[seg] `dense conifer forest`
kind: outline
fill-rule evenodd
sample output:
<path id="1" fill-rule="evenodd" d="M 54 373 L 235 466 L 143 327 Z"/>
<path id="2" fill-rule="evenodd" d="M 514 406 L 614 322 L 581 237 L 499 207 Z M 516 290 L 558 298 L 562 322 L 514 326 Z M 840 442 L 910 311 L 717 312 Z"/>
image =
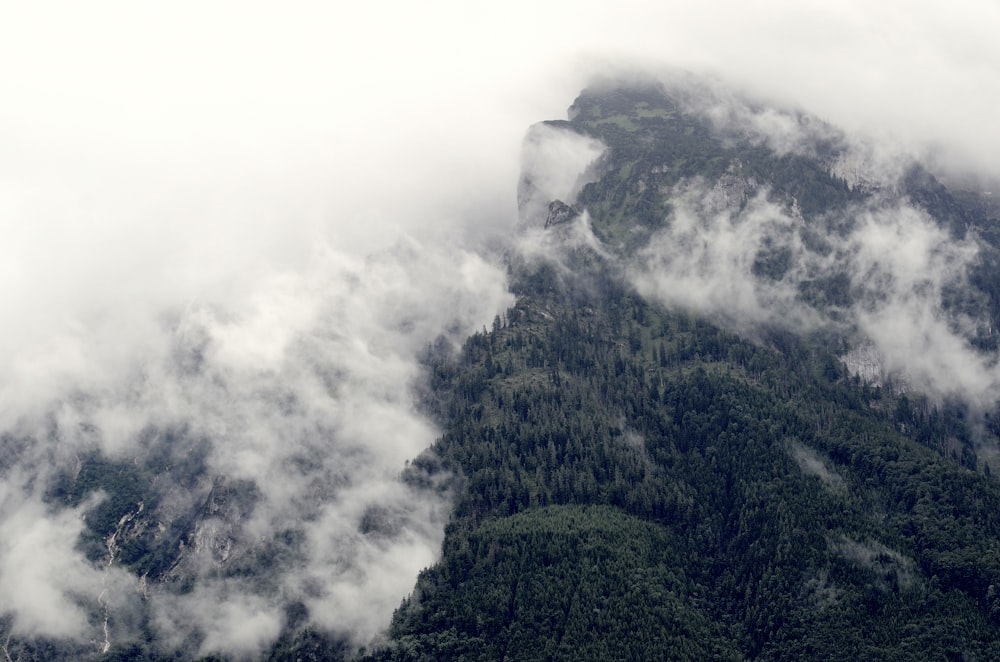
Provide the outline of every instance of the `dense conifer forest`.
<path id="1" fill-rule="evenodd" d="M 441 563 L 427 570 L 393 622 L 392 645 L 371 655 L 375 659 L 790 659 L 829 657 L 939 659 L 954 655 L 986 660 L 1000 654 L 995 585 L 1000 579 L 1000 490 L 993 479 L 969 466 L 970 450 L 955 458 L 942 450 L 965 429 L 960 412 L 921 406 L 848 377 L 820 339 L 778 335 L 757 345 L 686 315 L 666 313 L 622 292 L 586 293 L 539 287 L 546 274 L 534 273 L 534 289 L 494 329 L 471 338 L 459 360 L 433 366 L 451 425 L 433 451 L 445 469 L 464 476 Z"/>
<path id="2" fill-rule="evenodd" d="M 547 262 L 512 262 L 517 305 L 467 342 L 459 357 L 430 355 L 433 403 L 446 426 L 440 442 L 411 468 L 414 480 L 441 472 L 461 476 L 440 563 L 426 570 L 395 616 L 387 644 L 369 652 L 367 660 L 675 659 L 994 659 L 1000 656 L 1000 489 L 975 449 L 993 426 L 990 413 L 976 418 L 961 401 L 934 400 L 890 384 L 872 385 L 849 373 L 842 360 L 844 336 L 827 328 L 796 334 L 777 325 L 757 327 L 750 338 L 697 314 L 648 302 L 627 285 L 615 262 L 580 247 L 567 249 L 560 269 Z M 597 136 L 612 146 L 601 165 L 603 176 L 582 189 L 578 203 L 590 210 L 594 234 L 623 253 L 637 248 L 661 225 L 671 205 L 661 185 L 691 177 L 718 178 L 736 158 L 780 200 L 794 199 L 808 225 L 819 226 L 866 195 L 820 168 L 821 156 L 777 155 L 760 146 L 727 144 L 654 89 L 583 94 L 562 126 Z M 955 232 L 990 221 L 967 212 L 937 181 L 916 171 L 906 183 L 929 212 Z M 853 296 L 845 278 L 801 283 L 800 296 L 822 309 Z M 757 277 L 782 278 L 781 256 L 754 264 Z M 657 173 L 660 186 L 636 186 L 636 180 Z"/>

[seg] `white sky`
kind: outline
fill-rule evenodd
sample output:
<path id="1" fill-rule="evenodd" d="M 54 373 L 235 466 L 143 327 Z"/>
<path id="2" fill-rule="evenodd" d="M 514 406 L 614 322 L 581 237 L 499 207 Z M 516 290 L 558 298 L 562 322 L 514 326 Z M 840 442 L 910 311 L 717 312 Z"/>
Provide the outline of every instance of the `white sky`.
<path id="1" fill-rule="evenodd" d="M 561 116 L 590 70 L 605 62 L 709 68 L 760 91 L 798 102 L 837 123 L 949 144 L 973 162 L 996 164 L 1000 143 L 1000 46 L 994 36 L 1000 24 L 1000 3 L 977 1 L 954 3 L 752 1 L 596 2 L 248 2 L 210 0 L 202 2 L 151 3 L 128 1 L 4 3 L 0 9 L 0 178 L 105 189 L 92 195 L 124 198 L 120 206 L 206 205 L 194 192 L 258 198 L 281 209 L 332 217 L 335 240 L 371 244 L 355 221 L 412 223 L 403 210 L 455 209 L 473 188 L 493 196 L 513 177 L 520 137 L 532 121 Z"/>

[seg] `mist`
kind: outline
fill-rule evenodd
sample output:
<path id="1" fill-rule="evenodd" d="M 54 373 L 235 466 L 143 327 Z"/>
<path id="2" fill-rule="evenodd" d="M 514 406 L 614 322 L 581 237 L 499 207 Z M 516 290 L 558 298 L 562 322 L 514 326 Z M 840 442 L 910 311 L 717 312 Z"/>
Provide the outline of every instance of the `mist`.
<path id="1" fill-rule="evenodd" d="M 348 9 L 315 1 L 284 7 L 223 1 L 147 6 L 110 1 L 96 3 L 40 2 L 0 9 L 0 147 L 0 616 L 15 639 L 51 638 L 96 654 L 149 628 L 166 649 L 254 657 L 288 624 L 288 604 L 304 605 L 308 623 L 362 645 L 383 630 L 420 570 L 436 560 L 449 506 L 447 491 L 419 489 L 398 478 L 408 463 L 431 444 L 439 431 L 419 407 L 420 356 L 431 342 L 454 346 L 513 303 L 492 247 L 512 234 L 518 222 L 517 191 L 525 132 L 540 119 L 562 118 L 579 89 L 594 77 L 677 67 L 733 81 L 765 98 L 795 104 L 840 127 L 874 137 L 864 164 L 894 162 L 894 153 L 931 154 L 942 166 L 988 179 L 1000 175 L 998 109 L 1000 50 L 988 28 L 1000 18 L 989 2 L 938 11 L 901 4 L 678 2 L 504 4 L 481 8 L 458 2 L 382 3 Z M 190 591 L 165 590 L 80 550 L 84 520 L 107 496 L 96 493 L 73 507 L 55 508 L 47 496 L 53 484 L 91 454 L 139 466 L 161 457 L 168 467 L 157 486 L 159 518 L 196 513 L 196 546 L 182 554 L 176 573 L 195 577 Z M 702 191 L 692 186 L 673 226 L 719 234 L 711 258 L 739 273 L 746 261 L 723 237 L 793 227 L 797 220 L 759 199 L 750 208 L 758 225 L 698 212 Z M 972 373 L 988 392 L 996 378 L 930 310 L 871 304 L 856 320 L 874 341 L 906 315 L 920 315 L 970 370 L 928 365 L 924 372 L 966 388 Z M 543 184 L 570 197 L 599 145 L 570 143 L 531 158 L 554 175 Z M 707 300 L 747 302 L 747 316 L 774 305 L 811 320 L 780 287 L 743 293 L 720 281 Z M 930 288 L 959 279 L 973 247 L 943 256 L 914 244 L 941 276 Z M 871 249 L 906 209 L 873 213 L 851 240 Z M 287 557 L 257 582 L 225 570 L 276 549 Z M 573 161 L 568 180 L 544 164 L 548 157 Z M 780 135 L 782 117 L 758 121 L 761 136 Z M 892 365 L 926 352 L 917 335 Z M 141 598 L 150 606 L 146 625 L 129 618 Z M 184 483 L 184 461 L 198 466 L 193 483 Z M 576 225 L 582 241 L 592 242 L 584 217 Z M 704 278 L 695 261 L 683 273 Z"/>
<path id="2" fill-rule="evenodd" d="M 891 379 L 932 396 L 936 401 L 955 397 L 982 411 L 992 409 L 1000 397 L 1000 378 L 996 355 L 976 348 L 971 341 L 978 329 L 991 323 L 983 301 L 970 301 L 965 311 L 948 310 L 947 291 L 969 292 L 969 275 L 981 251 L 974 234 L 958 240 L 920 209 L 900 199 L 855 205 L 807 228 L 797 211 L 771 201 L 766 186 L 744 192 L 747 200 L 732 199 L 721 183 L 687 181 L 670 194 L 673 209 L 665 225 L 634 258 L 625 259 L 631 280 L 642 295 L 673 307 L 697 312 L 752 338 L 769 326 L 804 333 L 825 329 L 838 331 L 857 350 L 871 349 L 869 378 L 880 384 Z M 841 278 L 850 301 L 832 301 L 819 305 L 802 294 L 814 283 L 831 283 Z M 761 257 L 778 254 L 786 267 L 778 278 L 758 273 Z M 847 364 L 857 373 L 859 366 L 845 354 Z"/>

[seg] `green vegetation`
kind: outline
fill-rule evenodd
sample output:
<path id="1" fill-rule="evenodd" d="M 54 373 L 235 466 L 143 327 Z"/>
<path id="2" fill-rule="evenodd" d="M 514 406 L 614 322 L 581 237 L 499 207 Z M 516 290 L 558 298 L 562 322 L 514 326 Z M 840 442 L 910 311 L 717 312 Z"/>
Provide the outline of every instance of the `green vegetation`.
<path id="1" fill-rule="evenodd" d="M 432 382 L 445 433 L 428 456 L 414 463 L 414 471 L 455 471 L 463 478 L 440 563 L 426 570 L 396 614 L 388 642 L 365 655 L 371 660 L 492 659 L 1000 659 L 1000 487 L 974 452 L 973 422 L 959 402 L 934 405 L 917 394 L 903 395 L 850 378 L 838 357 L 846 345 L 829 331 L 800 336 L 764 327 L 753 343 L 695 316 L 651 305 L 629 291 L 612 267 L 579 251 L 568 255 L 575 274 L 560 276 L 544 263 L 512 267 L 519 303 L 488 330 L 470 338 L 459 358 L 431 360 Z M 690 176 L 717 179 L 737 161 L 747 176 L 768 184 L 777 200 L 795 200 L 806 223 L 802 242 L 825 255 L 821 227 L 863 196 L 806 156 L 777 155 L 758 145 L 725 143 L 697 120 L 682 114 L 658 91 L 648 90 L 584 93 L 573 106 L 567 126 L 600 137 L 610 147 L 602 178 L 585 188 L 579 200 L 591 213 L 595 234 L 624 255 L 642 245 L 670 208 L 665 189 Z M 801 296 L 818 307 L 847 305 L 852 295 L 846 273 L 801 282 Z M 966 217 L 947 191 L 924 181 L 923 198 L 947 224 Z M 780 279 L 788 268 L 788 254 L 779 248 L 759 253 L 753 272 L 757 278 Z M 983 425 L 991 434 L 1000 429 L 989 416 Z"/>
<path id="2" fill-rule="evenodd" d="M 632 659 L 667 657 L 671 659 L 799 659 L 803 657 L 923 659 L 960 654 L 986 659 L 1000 655 L 996 585 L 1000 585 L 1000 485 L 934 450 L 963 432 L 958 417 L 849 380 L 823 339 L 776 334 L 763 345 L 751 343 L 696 318 L 656 309 L 606 281 L 600 294 L 557 285 L 543 295 L 526 291 L 496 330 L 471 337 L 460 360 L 434 365 L 437 389 L 452 393 L 447 405 L 449 427 L 434 451 L 466 479 L 438 566 L 428 569 L 395 618 L 390 645 L 371 654 L 372 659 Z M 545 282 L 546 275 L 525 272 L 524 282 Z"/>
<path id="3" fill-rule="evenodd" d="M 452 537 L 445 564 L 423 574 L 420 593 L 406 605 L 407 616 L 393 630 L 398 642 L 395 651 L 375 656 L 384 659 L 409 659 L 423 655 L 433 659 L 530 660 L 566 659 L 641 660 L 654 650 L 671 659 L 739 659 L 739 652 L 729 642 L 723 626 L 712 621 L 684 574 L 679 546 L 666 529 L 639 520 L 611 507 L 549 506 L 490 521 L 466 536 Z"/>

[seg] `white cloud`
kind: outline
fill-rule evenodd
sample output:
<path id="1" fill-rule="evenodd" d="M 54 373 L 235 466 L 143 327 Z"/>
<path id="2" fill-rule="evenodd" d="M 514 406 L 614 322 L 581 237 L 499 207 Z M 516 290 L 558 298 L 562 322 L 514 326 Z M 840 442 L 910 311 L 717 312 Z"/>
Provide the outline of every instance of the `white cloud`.
<path id="1" fill-rule="evenodd" d="M 780 320 L 783 325 L 804 329 L 818 322 L 817 314 L 797 301 L 796 281 L 804 252 L 799 233 L 803 222 L 768 200 L 765 190 L 746 189 L 745 194 L 751 196 L 742 210 L 742 199 L 728 200 L 722 186 L 707 187 L 699 181 L 680 185 L 670 198 L 673 210 L 665 228 L 655 234 L 633 262 L 631 276 L 641 294 L 668 304 L 699 312 L 751 333 L 762 324 Z M 766 249 L 788 250 L 790 273 L 775 281 L 756 277 L 754 267 L 758 254 Z"/>
<path id="2" fill-rule="evenodd" d="M 518 189 L 518 212 L 520 223 L 530 227 L 544 227 L 549 211 L 549 203 L 557 200 L 567 204 L 573 204 L 584 185 L 596 177 L 593 167 L 606 148 L 599 140 L 572 131 L 543 124 L 536 124 L 529 129 L 523 143 L 520 170 L 521 174 Z"/>
<path id="3" fill-rule="evenodd" d="M 862 345 L 871 344 L 879 361 L 878 372 L 903 377 L 909 385 L 938 398 L 958 397 L 980 409 L 991 409 L 1000 397 L 1000 379 L 997 356 L 975 349 L 968 339 L 981 321 L 971 312 L 946 309 L 948 290 L 969 291 L 968 273 L 978 258 L 979 247 L 973 235 L 958 241 L 923 211 L 902 200 L 886 201 L 877 195 L 870 204 L 843 209 L 829 225 L 848 229 L 845 234 L 827 231 L 821 238 L 830 251 L 826 254 L 813 252 L 802 242 L 803 221 L 795 213 L 767 200 L 768 192 L 752 182 L 742 182 L 752 197 L 748 202 L 724 197 L 724 189 L 733 190 L 732 180 L 726 178 L 710 187 L 700 181 L 682 183 L 671 194 L 672 212 L 665 225 L 630 262 L 630 276 L 641 294 L 667 304 L 698 312 L 753 336 L 766 324 L 801 331 L 832 324 Z M 816 308 L 802 297 L 800 287 L 807 280 L 829 278 L 841 273 L 850 274 L 850 307 Z M 755 273 L 755 262 L 767 251 L 784 251 L 786 267 L 776 280 Z M 811 232 L 822 232 L 820 223 L 812 223 Z"/>
<path id="4" fill-rule="evenodd" d="M 134 593 L 135 580 L 118 568 L 102 568 L 85 560 L 74 547 L 83 528 L 83 514 L 92 503 L 76 508 L 53 512 L 38 498 L 23 491 L 24 485 L 9 473 L 0 484 L 0 595 L 4 596 L 0 615 L 12 614 L 14 635 L 42 636 L 59 639 L 81 639 L 96 631 L 96 622 L 104 616 L 103 607 L 106 603 L 119 610 L 125 607 Z"/>
<path id="5" fill-rule="evenodd" d="M 266 647 L 279 635 L 283 622 L 283 617 L 279 608 L 260 597 L 240 591 L 234 596 L 226 582 L 205 582 L 198 585 L 188 594 L 166 597 L 158 602 L 155 617 L 158 629 L 174 648 L 182 648 L 192 632 L 200 633 L 197 655 L 224 654 L 241 660 L 257 659 Z"/>

